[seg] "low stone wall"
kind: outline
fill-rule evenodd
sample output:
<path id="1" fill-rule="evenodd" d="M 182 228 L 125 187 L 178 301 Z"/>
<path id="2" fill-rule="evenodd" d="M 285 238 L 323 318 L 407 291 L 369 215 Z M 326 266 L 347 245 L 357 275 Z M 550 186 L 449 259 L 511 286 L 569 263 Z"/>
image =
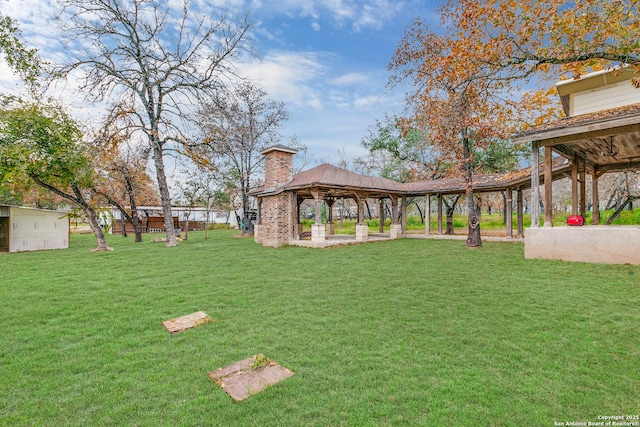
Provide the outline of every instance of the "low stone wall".
<path id="1" fill-rule="evenodd" d="M 564 227 L 536 228 L 528 228 L 525 233 L 525 258 L 529 259 L 536 258 L 599 263 L 640 265 L 640 226 L 588 226 L 576 227 L 562 226 Z"/>

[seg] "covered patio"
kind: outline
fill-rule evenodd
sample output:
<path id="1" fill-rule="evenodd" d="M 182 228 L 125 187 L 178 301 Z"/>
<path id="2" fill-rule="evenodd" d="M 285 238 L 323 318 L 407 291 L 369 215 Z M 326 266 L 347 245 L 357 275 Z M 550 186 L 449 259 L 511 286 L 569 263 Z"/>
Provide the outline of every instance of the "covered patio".
<path id="1" fill-rule="evenodd" d="M 324 164 L 295 175 L 268 171 L 271 176 L 282 176 L 282 182 L 270 188 L 260 188 L 253 193 L 258 199 L 258 214 L 255 237 L 258 243 L 276 246 L 284 244 L 314 247 L 325 247 L 356 243 L 395 239 L 403 237 L 422 238 L 464 238 L 443 233 L 443 197 L 452 194 L 464 194 L 466 185 L 463 179 L 454 178 L 406 183 L 400 183 L 384 178 L 360 175 L 328 164 Z M 505 174 L 479 174 L 474 177 L 474 193 L 504 192 L 506 196 L 506 211 L 512 213 L 516 207 L 516 236 L 513 235 L 512 214 L 506 215 L 506 236 L 495 239 L 511 241 L 523 238 L 524 194 L 531 186 L 531 167 Z M 357 209 L 357 221 L 354 234 L 335 234 L 334 211 L 337 200 L 350 199 L 355 202 Z M 413 197 L 425 197 L 425 233 L 407 235 L 407 200 Z M 365 219 L 365 202 L 372 199 L 378 201 L 379 229 L 371 234 Z M 315 207 L 315 221 L 311 226 L 311 231 L 303 232 L 301 217 L 301 203 L 310 200 Z M 564 159 L 557 159 L 550 167 L 552 179 L 560 179 L 569 176 L 573 166 Z M 281 156 L 281 160 L 296 153 L 288 148 L 265 149 L 264 156 Z M 437 197 L 437 230 L 433 234 L 431 228 L 431 199 Z M 279 237 L 271 238 L 267 235 L 275 224 L 278 229 Z M 390 203 L 390 226 L 385 228 L 385 213 Z M 279 168 L 286 163 L 273 161 L 273 168 Z M 540 165 L 538 175 L 545 172 L 545 165 Z M 325 215 L 319 215 L 322 210 L 325 205 Z M 483 236 L 487 241 L 493 237 Z"/>
<path id="2" fill-rule="evenodd" d="M 552 178 L 547 172 L 543 172 L 541 177 L 535 168 L 531 176 L 532 200 L 532 226 L 527 231 L 525 239 L 525 257 L 592 262 L 640 264 L 640 226 L 600 226 L 598 180 L 605 173 L 640 169 L 640 103 L 626 106 L 568 118 L 518 135 L 514 138 L 514 142 L 529 142 L 532 147 L 532 164 L 539 162 L 541 148 L 543 148 L 544 166 L 551 165 L 554 152 L 571 161 L 572 197 L 572 214 L 586 217 L 587 203 L 586 197 L 587 175 L 591 176 L 592 194 L 592 224 L 584 227 L 553 227 L 551 206 L 553 201 Z M 544 226 L 540 228 L 539 190 L 540 182 L 544 182 Z"/>

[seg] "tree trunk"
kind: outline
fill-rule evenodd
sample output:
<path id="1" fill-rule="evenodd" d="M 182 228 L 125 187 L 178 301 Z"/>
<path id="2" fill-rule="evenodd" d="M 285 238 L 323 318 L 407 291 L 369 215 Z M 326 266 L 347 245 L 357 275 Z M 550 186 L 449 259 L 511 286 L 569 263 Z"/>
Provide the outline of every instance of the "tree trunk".
<path id="1" fill-rule="evenodd" d="M 87 204 L 83 204 L 82 207 L 87 217 L 89 224 L 93 231 L 97 241 L 97 247 L 92 251 L 96 252 L 105 251 L 109 251 L 114 250 L 108 244 L 105 239 L 104 232 L 98 221 L 96 211 L 95 213 L 94 209 Z"/>
<path id="2" fill-rule="evenodd" d="M 186 241 L 188 238 L 189 223 L 189 219 L 190 213 L 187 213 L 185 220 L 185 227 L 184 240 Z"/>
<path id="3" fill-rule="evenodd" d="M 468 136 L 466 129 L 463 132 L 463 140 L 464 162 L 466 188 L 465 195 L 467 202 L 468 230 L 468 237 L 466 241 L 467 248 L 478 248 L 482 246 L 482 243 L 480 231 L 480 223 L 475 208 L 472 182 L 473 182 L 472 150 L 471 146 L 472 142 Z"/>
<path id="4" fill-rule="evenodd" d="M 99 225 L 98 216 L 92 206 L 84 200 L 84 197 L 80 189 L 74 184 L 71 185 L 76 199 L 76 203 L 82 208 L 86 215 L 90 226 L 93 231 L 97 241 L 97 247 L 92 251 L 96 252 L 113 250 L 106 241 L 103 228 Z"/>
<path id="5" fill-rule="evenodd" d="M 169 190 L 165 172 L 163 157 L 163 152 L 160 141 L 158 141 L 157 136 L 152 140 L 153 150 L 153 155 L 159 192 L 161 197 L 161 202 L 163 210 L 166 238 L 166 247 L 173 247 L 178 245 L 172 216 L 172 208 Z"/>
<path id="6" fill-rule="evenodd" d="M 43 181 L 38 177 L 33 175 L 29 175 L 38 185 L 49 190 L 65 199 L 70 201 L 77 205 L 85 212 L 91 228 L 96 238 L 98 246 L 93 251 L 109 251 L 113 250 L 106 241 L 103 230 L 100 226 L 96 212 L 85 199 L 81 191 L 74 182 L 71 186 L 73 191 L 73 195 L 65 193 L 57 188 L 50 185 Z"/>
<path id="7" fill-rule="evenodd" d="M 632 211 L 633 207 L 633 201 L 639 199 L 640 199 L 640 197 L 628 196 L 626 200 L 619 205 L 619 206 L 609 218 L 606 222 L 606 225 L 611 225 L 614 220 L 618 217 L 627 205 L 629 206 Z"/>
<path id="8" fill-rule="evenodd" d="M 134 229 L 135 237 L 135 242 L 138 243 L 142 242 L 142 231 L 140 226 L 140 222 L 138 216 L 138 212 L 137 205 L 135 199 L 133 184 L 131 177 L 127 169 L 125 175 L 125 180 L 126 190 L 129 196 L 129 200 L 131 211 L 131 216 L 129 219 Z"/>
<path id="9" fill-rule="evenodd" d="M 455 207 L 454 205 L 450 206 L 446 205 L 446 229 L 445 234 L 448 235 L 453 235 L 454 233 L 453 218 Z"/>
<path id="10" fill-rule="evenodd" d="M 121 233 L 122 237 L 128 237 L 126 229 L 126 219 L 124 215 L 121 215 Z"/>

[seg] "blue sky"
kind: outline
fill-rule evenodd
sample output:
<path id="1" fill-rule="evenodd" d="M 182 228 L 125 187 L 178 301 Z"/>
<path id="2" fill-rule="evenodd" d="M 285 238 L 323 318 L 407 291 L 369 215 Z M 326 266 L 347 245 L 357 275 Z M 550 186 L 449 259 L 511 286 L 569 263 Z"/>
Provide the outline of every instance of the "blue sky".
<path id="1" fill-rule="evenodd" d="M 288 137 L 296 136 L 302 144 L 306 145 L 315 163 L 338 160 L 342 151 L 348 158 L 365 154 L 360 142 L 375 120 L 402 109 L 404 95 L 401 91 L 385 92 L 385 86 L 389 77 L 387 66 L 406 26 L 419 16 L 425 21 L 435 20 L 435 2 L 412 0 L 190 0 L 193 6 L 205 10 L 217 7 L 217 3 L 250 13 L 253 44 L 261 58 L 247 58 L 239 65 L 241 70 L 264 87 L 272 98 L 284 102 L 291 118 L 282 128 L 282 133 Z M 53 15 L 54 9 L 49 0 L 0 0 L 0 11 L 18 20 L 29 45 L 42 49 L 44 57 L 53 58 L 60 53 L 55 51 L 55 33 L 48 21 Z M 0 90 L 6 92 L 14 89 L 18 82 L 8 71 L 6 64 L 0 64 Z"/>

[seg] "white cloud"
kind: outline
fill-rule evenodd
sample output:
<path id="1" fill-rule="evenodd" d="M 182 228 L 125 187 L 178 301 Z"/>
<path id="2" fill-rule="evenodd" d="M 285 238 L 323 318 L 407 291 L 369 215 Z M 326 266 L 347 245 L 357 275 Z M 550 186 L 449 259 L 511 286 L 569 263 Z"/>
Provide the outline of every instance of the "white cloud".
<path id="1" fill-rule="evenodd" d="M 335 27 L 351 26 L 354 31 L 361 31 L 367 29 L 382 29 L 385 23 L 394 19 L 407 8 L 408 1 L 386 0 L 282 0 L 276 2 L 266 2 L 253 0 L 248 2 L 252 10 L 259 10 L 263 13 L 282 14 L 288 16 L 292 19 L 303 17 L 311 17 L 316 25 L 321 20 L 332 22 Z"/>
<path id="2" fill-rule="evenodd" d="M 272 52 L 260 61 L 251 61 L 242 63 L 239 68 L 247 76 L 258 81 L 267 91 L 272 98 L 282 101 L 297 107 L 306 107 L 316 109 L 321 109 L 323 105 L 321 94 L 316 87 L 315 81 L 324 73 L 326 67 L 322 64 L 322 59 L 327 55 L 311 52 Z"/>
<path id="3" fill-rule="evenodd" d="M 362 73 L 353 72 L 339 76 L 331 80 L 333 84 L 341 86 L 345 86 L 365 83 L 369 80 L 368 76 Z"/>

